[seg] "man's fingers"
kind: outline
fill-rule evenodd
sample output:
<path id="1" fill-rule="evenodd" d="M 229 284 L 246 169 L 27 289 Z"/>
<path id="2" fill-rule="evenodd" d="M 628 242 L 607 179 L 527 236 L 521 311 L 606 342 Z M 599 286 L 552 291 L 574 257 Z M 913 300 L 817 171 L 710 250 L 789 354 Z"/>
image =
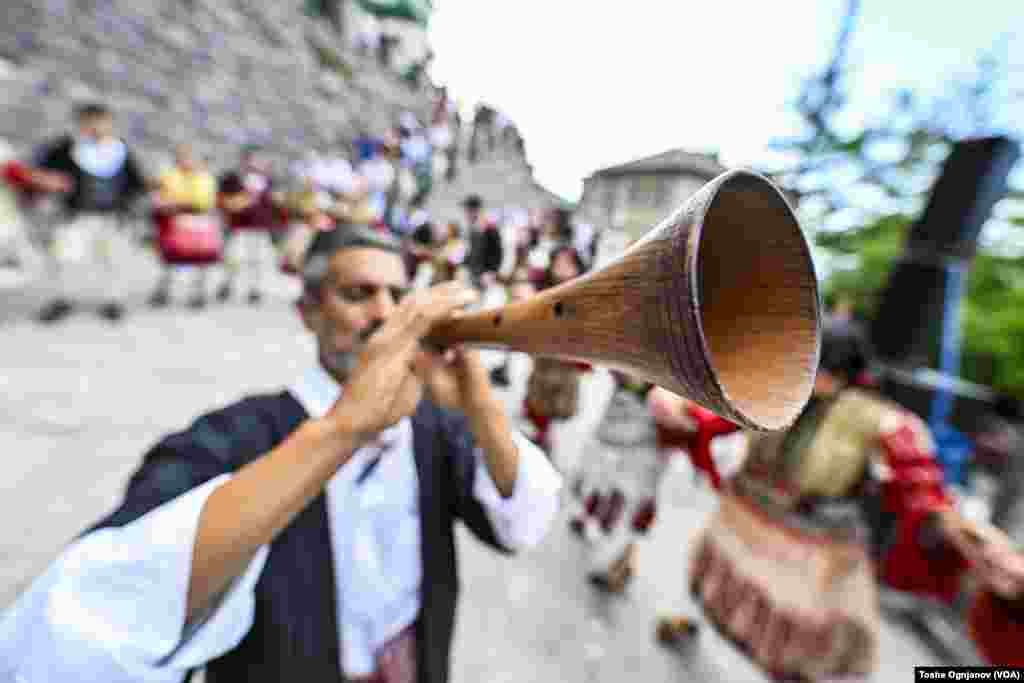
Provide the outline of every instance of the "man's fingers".
<path id="1" fill-rule="evenodd" d="M 424 349 L 417 349 L 413 357 L 413 363 L 414 371 L 423 376 L 429 373 L 443 368 L 448 363 L 447 354 L 444 352 L 436 352 L 432 350 Z"/>
<path id="2" fill-rule="evenodd" d="M 415 373 L 409 372 L 399 387 L 392 404 L 392 414 L 402 417 L 413 414 L 422 397 L 423 389 L 423 382 Z"/>
<path id="3" fill-rule="evenodd" d="M 480 295 L 474 290 L 460 283 L 448 283 L 427 291 L 428 299 L 420 310 L 419 315 L 414 315 L 411 323 L 409 332 L 418 338 L 426 334 L 435 323 L 447 317 L 458 310 L 477 301 Z"/>
<path id="4" fill-rule="evenodd" d="M 474 290 L 459 283 L 447 283 L 442 285 L 410 295 L 392 315 L 378 333 L 375 340 L 382 352 L 388 354 L 398 352 L 399 349 L 413 345 L 428 332 L 433 325 L 453 312 L 477 300 L 478 295 Z"/>

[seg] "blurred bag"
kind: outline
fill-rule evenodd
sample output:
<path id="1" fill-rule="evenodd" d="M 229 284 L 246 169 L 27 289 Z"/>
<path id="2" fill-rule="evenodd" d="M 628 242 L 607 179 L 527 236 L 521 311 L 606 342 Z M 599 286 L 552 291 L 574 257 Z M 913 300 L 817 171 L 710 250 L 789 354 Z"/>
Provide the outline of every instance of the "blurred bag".
<path id="1" fill-rule="evenodd" d="M 579 370 L 575 364 L 544 358 L 537 358 L 527 385 L 526 405 L 528 409 L 536 414 L 555 419 L 568 419 L 576 415 L 578 408 L 579 380 Z"/>
<path id="2" fill-rule="evenodd" d="M 165 262 L 180 264 L 205 264 L 218 262 L 222 260 L 224 248 L 224 239 L 220 222 L 215 216 L 178 213 L 161 220 L 158 237 L 158 248 Z"/>

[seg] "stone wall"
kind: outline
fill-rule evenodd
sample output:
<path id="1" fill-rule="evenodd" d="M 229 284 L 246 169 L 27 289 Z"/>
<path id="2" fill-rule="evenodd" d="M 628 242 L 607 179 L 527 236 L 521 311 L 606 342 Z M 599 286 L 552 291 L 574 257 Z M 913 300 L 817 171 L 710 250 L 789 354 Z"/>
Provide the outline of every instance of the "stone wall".
<path id="1" fill-rule="evenodd" d="M 325 150 L 348 138 L 361 126 L 378 132 L 406 109 L 426 120 L 431 100 L 427 88 L 413 89 L 370 59 L 355 56 L 326 22 L 305 17 L 297 0 L 2 0 L 0 14 L 0 135 L 22 151 L 69 127 L 71 106 L 78 101 L 101 98 L 117 111 L 120 131 L 136 147 L 145 165 L 165 164 L 176 141 L 196 141 L 217 168 L 234 163 L 240 143 L 262 142 L 283 160 L 301 156 L 308 149 Z"/>

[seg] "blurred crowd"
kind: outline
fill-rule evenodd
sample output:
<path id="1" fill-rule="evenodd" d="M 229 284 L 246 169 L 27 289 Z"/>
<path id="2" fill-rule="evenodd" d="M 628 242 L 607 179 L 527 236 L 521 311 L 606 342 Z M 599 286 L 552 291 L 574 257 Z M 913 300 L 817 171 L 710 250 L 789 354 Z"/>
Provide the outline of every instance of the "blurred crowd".
<path id="1" fill-rule="evenodd" d="M 133 153 L 131 143 L 119 134 L 115 112 L 100 102 L 77 106 L 71 132 L 43 142 L 28 159 L 17 159 L 9 148 L 1 151 L 4 230 L 0 235 L 0 266 L 13 271 L 45 270 L 58 291 L 38 314 L 39 322 L 56 323 L 75 311 L 84 292 L 72 282 L 90 281 L 101 315 L 114 322 L 125 314 L 122 291 L 122 269 L 134 238 L 153 246 L 165 268 L 148 301 L 154 308 L 170 304 L 177 280 L 190 279 L 188 304 L 196 309 L 206 306 L 210 294 L 223 303 L 238 294 L 254 305 L 263 300 L 267 269 L 276 268 L 298 275 L 304 251 L 317 231 L 331 230 L 343 222 L 366 224 L 401 238 L 409 247 L 410 266 L 425 285 L 463 276 L 487 287 L 523 271 L 537 279 L 555 242 L 571 243 L 588 251 L 593 245 L 577 239 L 568 211 L 532 211 L 516 206 L 486 206 L 479 194 L 463 198 L 463 221 L 440 221 L 427 210 L 435 186 L 457 179 L 460 161 L 472 163 L 499 152 L 522 153 L 523 143 L 509 117 L 484 104 L 478 105 L 472 125 L 463 130 L 458 103 L 440 86 L 428 122 L 407 110 L 379 135 L 365 130 L 332 149 L 313 150 L 283 167 L 274 165 L 266 149 L 251 144 L 241 149 L 234 169 L 211 170 L 201 147 L 183 141 L 173 152 L 173 163 L 158 173 L 149 175 Z M 226 277 L 212 292 L 208 276 L 212 265 L 225 265 Z M 147 215 L 141 235 L 126 228 L 127 216 Z M 40 205 L 57 205 L 50 220 L 41 220 Z M 583 225 L 579 234 L 592 236 L 593 230 Z M 75 271 L 84 271 L 89 277 L 70 278 Z"/>

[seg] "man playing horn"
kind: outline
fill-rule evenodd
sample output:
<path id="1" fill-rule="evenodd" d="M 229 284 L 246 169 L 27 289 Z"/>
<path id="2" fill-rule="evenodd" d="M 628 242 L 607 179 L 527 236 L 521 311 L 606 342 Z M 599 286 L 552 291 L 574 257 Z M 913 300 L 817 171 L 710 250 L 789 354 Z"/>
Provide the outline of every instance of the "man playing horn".
<path id="1" fill-rule="evenodd" d="M 317 362 L 287 390 L 255 395 L 208 414 L 155 444 L 131 479 L 122 502 L 114 512 L 73 542 L 0 618 L 0 681 L 180 682 L 204 666 L 207 682 L 444 683 L 448 680 L 459 585 L 454 525 L 460 521 L 482 542 L 504 554 L 538 545 L 557 511 L 561 479 L 537 448 L 513 431 L 474 351 L 453 348 L 441 355 L 419 344 L 432 325 L 477 299 L 470 288 L 453 283 L 408 294 L 407 273 L 398 242 L 366 225 L 347 224 L 316 235 L 303 262 L 302 320 L 317 344 Z"/>
<path id="2" fill-rule="evenodd" d="M 751 434 L 748 456 L 737 475 L 720 483 L 720 506 L 696 545 L 690 572 L 690 589 L 713 625 L 775 678 L 814 681 L 843 676 L 864 677 L 876 668 L 879 622 L 876 580 L 897 589 L 951 603 L 959 589 L 965 569 L 973 565 L 982 582 L 1004 602 L 1020 604 L 1024 589 L 1024 566 L 1004 535 L 994 530 L 978 528 L 955 512 L 927 428 L 918 417 L 854 385 L 867 366 L 867 353 L 861 336 L 851 324 L 835 320 L 823 331 L 821 364 L 811 400 L 792 427 L 783 433 Z M 685 641 L 695 631 L 688 618 L 663 619 L 658 628 L 659 639 L 670 644 Z"/>

